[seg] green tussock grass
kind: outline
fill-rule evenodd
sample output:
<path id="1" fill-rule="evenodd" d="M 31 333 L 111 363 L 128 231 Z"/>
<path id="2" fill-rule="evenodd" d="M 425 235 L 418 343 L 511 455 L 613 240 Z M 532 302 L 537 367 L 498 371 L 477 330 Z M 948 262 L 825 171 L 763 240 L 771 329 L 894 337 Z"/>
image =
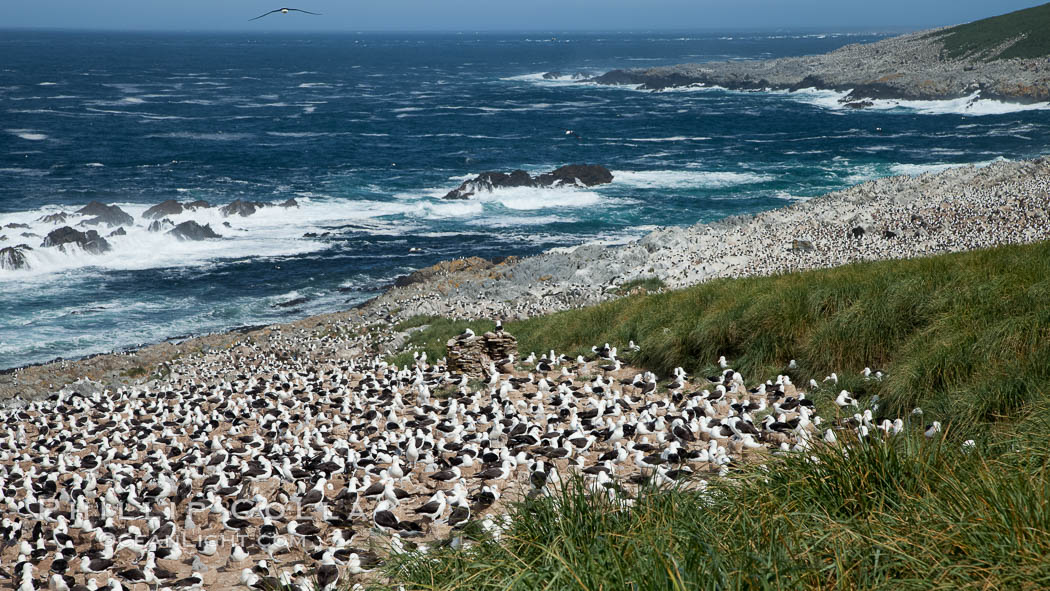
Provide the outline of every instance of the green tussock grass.
<path id="1" fill-rule="evenodd" d="M 641 278 L 626 282 L 617 287 L 615 291 L 616 295 L 627 295 L 633 290 L 640 289 L 646 292 L 655 292 L 665 288 L 666 286 L 662 280 L 656 277 L 648 277 L 646 278 Z"/>
<path id="2" fill-rule="evenodd" d="M 605 341 L 622 348 L 632 339 L 642 347 L 630 361 L 665 375 L 679 365 L 691 373 L 713 371 L 713 361 L 722 354 L 751 381 L 774 377 L 794 358 L 800 366 L 790 373 L 796 383 L 837 372 L 841 382 L 815 392 L 823 417 L 834 420 L 838 411 L 827 402 L 841 387 L 858 394 L 864 407 L 878 393 L 882 416 L 902 416 L 910 423 L 905 435 L 772 458 L 762 466 L 744 465 L 725 478 L 712 479 L 707 490 L 646 489 L 629 509 L 600 495 L 587 494 L 579 482 L 555 498 L 530 499 L 512 506 L 509 529 L 498 539 L 485 539 L 463 550 L 442 549 L 394 556 L 377 584 L 423 589 L 1050 589 L 1050 241 L 918 259 L 869 263 L 769 277 L 715 281 L 685 289 L 622 298 L 596 306 L 507 324 L 522 352 L 555 350 L 575 355 Z M 932 440 L 922 436 L 923 423 L 937 419 L 945 423 L 945 432 Z M 883 381 L 865 380 L 857 374 L 866 365 L 887 372 Z M 977 440 L 974 449 L 962 450 L 963 439 Z M 910 414 L 917 405 L 925 409 L 922 417 Z"/>
<path id="3" fill-rule="evenodd" d="M 990 61 L 1002 59 L 1021 58 L 1027 59 L 1044 57 L 1050 54 L 1050 37 L 1047 33 L 1050 29 L 1050 3 L 953 27 L 933 34 L 934 38 L 940 39 L 944 45 L 943 52 L 946 57 L 957 58 L 969 56 Z M 1014 42 L 1000 52 L 998 51 L 1006 42 Z"/>
<path id="4" fill-rule="evenodd" d="M 628 509 L 604 496 L 590 495 L 578 481 L 556 497 L 529 499 L 512 507 L 510 524 L 499 540 L 487 540 L 467 549 L 396 556 L 384 573 L 407 589 L 582 589 L 1041 589 L 1050 585 L 1050 483 L 1047 473 L 1045 444 L 989 459 L 984 448 L 966 452 L 937 440 L 904 435 L 849 447 L 822 447 L 811 454 L 778 458 L 725 479 L 713 480 L 706 491 L 654 488 L 643 491 Z"/>

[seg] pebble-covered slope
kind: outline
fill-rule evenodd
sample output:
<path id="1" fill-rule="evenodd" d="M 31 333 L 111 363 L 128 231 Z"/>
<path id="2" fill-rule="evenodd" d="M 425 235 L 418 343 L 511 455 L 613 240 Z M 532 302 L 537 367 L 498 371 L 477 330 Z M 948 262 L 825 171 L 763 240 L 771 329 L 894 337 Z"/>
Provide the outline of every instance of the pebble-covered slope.
<path id="1" fill-rule="evenodd" d="M 1032 160 L 996 163 L 981 169 L 971 166 L 920 175 L 883 178 L 776 210 L 688 227 L 659 229 L 635 242 L 623 246 L 584 245 L 493 265 L 477 260 L 466 260 L 425 273 L 426 281 L 391 290 L 373 302 L 369 308 L 378 311 L 397 310 L 401 315 L 428 314 L 457 317 L 519 318 L 595 303 L 614 296 L 618 285 L 638 278 L 657 277 L 672 287 L 681 287 L 716 278 L 753 276 L 836 266 L 859 261 L 918 257 L 1050 238 L 1050 157 Z"/>

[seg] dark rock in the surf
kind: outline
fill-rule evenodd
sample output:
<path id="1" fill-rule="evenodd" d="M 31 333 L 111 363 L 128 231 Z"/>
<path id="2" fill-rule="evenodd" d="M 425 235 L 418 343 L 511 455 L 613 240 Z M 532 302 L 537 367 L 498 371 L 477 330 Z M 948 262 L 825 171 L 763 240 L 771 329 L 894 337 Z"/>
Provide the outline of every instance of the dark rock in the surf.
<path id="1" fill-rule="evenodd" d="M 184 209 L 191 211 L 195 211 L 198 209 L 206 209 L 214 207 L 206 201 L 202 200 L 196 200 L 191 202 L 183 204 Z"/>
<path id="2" fill-rule="evenodd" d="M 147 209 L 142 215 L 146 219 L 158 219 L 173 215 L 181 214 L 185 209 L 183 205 L 174 199 L 169 199 Z"/>
<path id="3" fill-rule="evenodd" d="M 632 71 L 617 69 L 591 79 L 594 82 L 605 85 L 638 85 L 646 83 L 647 77 L 639 71 Z"/>
<path id="4" fill-rule="evenodd" d="M 19 235 L 24 238 L 38 238 L 41 236 L 37 234 L 30 232 L 24 232 Z"/>
<path id="5" fill-rule="evenodd" d="M 65 225 L 49 233 L 42 243 L 41 247 L 56 247 L 65 252 L 66 244 L 76 244 L 88 253 L 99 254 L 109 251 L 111 247 L 109 243 L 94 230 L 83 232 Z"/>
<path id="6" fill-rule="evenodd" d="M 299 297 L 289 301 L 277 303 L 272 306 L 279 308 L 288 308 L 300 305 L 305 303 L 309 301 L 309 299 L 305 297 Z"/>
<path id="7" fill-rule="evenodd" d="M 175 226 L 174 222 L 167 218 L 152 221 L 147 228 L 149 232 L 166 232 L 174 228 Z"/>
<path id="8" fill-rule="evenodd" d="M 31 227 L 30 226 L 26 224 L 16 223 L 9 223 L 4 226 L 4 228 L 19 229 L 28 229 Z"/>
<path id="9" fill-rule="evenodd" d="M 560 78 L 564 75 L 560 72 L 552 71 L 551 72 L 547 72 L 543 74 L 542 78 L 546 80 L 552 80 Z"/>
<path id="10" fill-rule="evenodd" d="M 563 166 L 553 171 L 533 177 L 523 170 L 515 170 L 509 173 L 497 172 L 486 172 L 461 184 L 458 188 L 451 191 L 444 196 L 445 199 L 467 199 L 481 191 L 492 191 L 499 188 L 530 187 L 549 187 L 563 185 L 580 185 L 588 187 L 612 182 L 613 174 L 605 167 L 598 165 L 575 164 Z"/>
<path id="11" fill-rule="evenodd" d="M 605 167 L 598 165 L 575 164 L 563 166 L 551 172 L 536 177 L 537 183 L 542 186 L 554 186 L 564 184 L 574 185 L 579 184 L 588 187 L 611 183 L 613 179 L 612 173 Z"/>
<path id="12" fill-rule="evenodd" d="M 0 242 L 6 241 L 9 238 L 5 235 L 0 235 Z"/>
<path id="13" fill-rule="evenodd" d="M 225 221 L 221 224 L 225 227 L 228 228 L 232 228 L 232 225 L 227 221 Z"/>
<path id="14" fill-rule="evenodd" d="M 444 195 L 444 199 L 467 199 L 481 191 L 491 191 L 498 188 L 533 186 L 533 179 L 528 173 L 522 170 L 515 170 L 510 173 L 496 172 L 485 172 L 470 180 L 464 182 L 457 188 Z"/>
<path id="15" fill-rule="evenodd" d="M 127 233 L 123 226 L 118 228 L 118 229 L 112 232 L 107 237 L 123 236 L 127 235 Z"/>
<path id="16" fill-rule="evenodd" d="M 319 234 L 312 232 L 306 232 L 308 233 L 304 233 L 303 238 L 317 238 Z"/>
<path id="17" fill-rule="evenodd" d="M 62 212 L 58 212 L 58 213 L 46 215 L 41 217 L 37 221 L 45 223 L 54 224 L 62 224 L 66 223 L 69 216 L 69 214 Z"/>
<path id="18" fill-rule="evenodd" d="M 216 233 L 210 228 L 210 224 L 203 225 L 191 220 L 179 224 L 167 233 L 181 240 L 189 240 L 196 241 L 222 238 L 222 236 Z"/>
<path id="19" fill-rule="evenodd" d="M 76 211 L 76 213 L 87 216 L 95 216 L 94 218 L 87 220 L 78 225 L 97 225 L 104 223 L 111 227 L 126 225 L 132 225 L 135 219 L 115 205 L 107 205 L 97 201 L 93 201 L 86 206 Z"/>
<path id="20" fill-rule="evenodd" d="M 874 107 L 874 102 L 866 100 L 861 101 L 856 101 L 843 103 L 846 108 L 859 110 Z"/>
<path id="21" fill-rule="evenodd" d="M 25 269 L 29 267 L 28 263 L 24 255 L 23 249 L 20 245 L 15 247 L 6 247 L 0 250 L 0 269 L 9 270 L 16 270 Z"/>
<path id="22" fill-rule="evenodd" d="M 293 198 L 291 198 L 279 204 L 280 207 L 289 208 L 293 207 L 298 208 L 299 206 L 298 202 Z"/>
<path id="23" fill-rule="evenodd" d="M 245 201 L 238 199 L 233 202 L 220 208 L 220 212 L 225 217 L 229 217 L 234 215 L 238 215 L 242 217 L 247 217 L 255 213 L 260 209 L 269 205 L 268 203 L 249 201 Z"/>

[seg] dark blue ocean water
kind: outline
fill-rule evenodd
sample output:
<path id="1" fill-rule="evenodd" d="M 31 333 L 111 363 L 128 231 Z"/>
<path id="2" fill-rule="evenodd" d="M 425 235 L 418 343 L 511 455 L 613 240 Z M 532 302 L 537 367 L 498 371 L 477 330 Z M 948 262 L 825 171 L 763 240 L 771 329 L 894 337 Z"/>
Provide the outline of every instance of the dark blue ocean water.
<path id="1" fill-rule="evenodd" d="M 798 34 L 502 34 L 277 36 L 0 32 L 0 225 L 27 223 L 31 229 L 0 228 L 0 247 L 26 242 L 35 248 L 52 226 L 36 221 L 45 214 L 77 209 L 92 200 L 118 204 L 138 220 L 106 255 L 33 250 L 30 271 L 0 271 L 0 368 L 97 352 L 188 334 L 283 320 L 347 307 L 374 294 L 398 275 L 452 256 L 524 254 L 592 239 L 625 241 L 659 225 L 681 225 L 779 206 L 876 177 L 1038 155 L 1047 152 L 1050 110 L 1021 110 L 992 103 L 880 104 L 876 111 L 854 112 L 836 107 L 834 92 L 741 93 L 712 90 L 653 93 L 575 83 L 573 73 L 716 59 L 757 59 L 828 51 L 847 43 L 876 40 L 880 35 Z M 502 191 L 467 202 L 444 202 L 439 197 L 469 176 L 488 170 L 544 170 L 576 162 L 601 163 L 614 171 L 615 183 L 600 188 Z M 251 217 L 225 220 L 212 210 L 179 217 L 210 224 L 228 239 L 194 244 L 146 231 L 140 215 L 148 206 L 169 198 L 225 204 L 235 199 L 300 202 L 298 210 L 267 209 Z M 543 80 L 547 71 L 562 71 L 566 78 Z M 287 308 L 277 305 L 301 298 L 307 301 Z M 564 135 L 571 128 L 584 139 Z"/>

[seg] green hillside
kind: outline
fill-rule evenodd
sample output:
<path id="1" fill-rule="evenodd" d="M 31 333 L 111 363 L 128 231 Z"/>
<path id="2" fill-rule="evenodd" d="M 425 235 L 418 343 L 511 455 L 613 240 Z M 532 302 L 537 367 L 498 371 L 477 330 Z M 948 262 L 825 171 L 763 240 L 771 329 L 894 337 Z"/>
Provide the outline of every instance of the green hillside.
<path id="1" fill-rule="evenodd" d="M 837 372 L 840 384 L 810 392 L 829 421 L 841 416 L 829 401 L 843 387 L 855 392 L 864 408 L 880 395 L 880 414 L 903 416 L 910 426 L 902 435 L 817 448 L 812 453 L 773 457 L 763 466 L 744 465 L 701 492 L 689 488 L 645 490 L 628 506 L 588 492 L 581 483 L 552 498 L 538 497 L 513 504 L 509 528 L 496 540 L 475 527 L 463 533 L 475 546 L 396 554 L 372 586 L 377 589 L 472 590 L 486 589 L 654 589 L 1050 589 L 1050 241 L 918 259 L 867 263 L 778 276 L 716 281 L 680 290 L 622 298 L 592 307 L 507 324 L 523 353 L 554 349 L 570 354 L 607 341 L 622 348 L 629 339 L 641 345 L 630 361 L 666 375 L 676 365 L 703 376 L 722 353 L 752 381 L 772 378 L 796 358 L 795 383 Z M 440 357 L 445 339 L 469 324 L 427 318 L 405 324 L 432 323 L 413 337 L 413 344 Z M 943 435 L 927 440 L 920 425 L 936 418 L 946 425 Z M 858 374 L 865 365 L 886 371 L 884 380 L 865 380 Z M 910 411 L 918 405 L 925 411 L 918 419 Z"/>
<path id="2" fill-rule="evenodd" d="M 1016 58 L 1038 58 L 1050 55 L 1050 3 L 957 26 L 932 34 L 942 40 L 944 44 L 944 56 L 951 58 L 957 58 L 970 56 L 987 61 Z"/>

